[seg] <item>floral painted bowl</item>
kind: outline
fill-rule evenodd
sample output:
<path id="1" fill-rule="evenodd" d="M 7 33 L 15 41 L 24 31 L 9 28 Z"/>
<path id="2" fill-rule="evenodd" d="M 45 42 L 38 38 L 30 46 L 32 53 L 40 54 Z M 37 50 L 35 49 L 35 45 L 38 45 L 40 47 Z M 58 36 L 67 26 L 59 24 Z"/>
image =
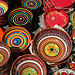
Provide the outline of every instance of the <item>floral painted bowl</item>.
<path id="1" fill-rule="evenodd" d="M 21 56 L 16 59 L 12 65 L 11 70 L 11 75 L 47 75 L 47 71 L 45 63 L 38 57 L 30 54 L 26 54 L 26 55 Z"/>
<path id="2" fill-rule="evenodd" d="M 27 8 L 23 7 L 17 7 L 12 10 L 11 11 L 8 16 L 8 18 L 10 25 L 15 26 L 24 26 L 27 27 L 30 23 L 31 25 L 31 22 L 33 18 L 33 14 L 31 10 Z"/>
<path id="3" fill-rule="evenodd" d="M 3 41 L 10 47 L 12 52 L 19 52 L 25 50 L 27 47 L 28 49 L 28 47 L 30 44 L 31 40 L 31 36 L 28 30 L 22 27 L 16 26 L 12 26 L 14 27 L 11 27 L 6 30 L 5 31 L 3 35 Z"/>
<path id="4" fill-rule="evenodd" d="M 23 7 L 26 7 L 32 10 L 32 11 L 36 10 L 40 8 L 42 4 L 42 0 L 22 0 L 21 3 Z"/>
<path id="5" fill-rule="evenodd" d="M 44 23 L 46 26 L 47 27 L 54 27 L 55 25 L 62 26 L 60 27 L 65 28 L 67 26 L 69 19 L 68 15 L 64 10 L 60 10 L 52 8 L 53 9 L 49 9 L 49 10 L 45 12 L 44 17 Z"/>
<path id="6" fill-rule="evenodd" d="M 52 62 L 52 63 L 56 62 L 60 62 L 67 58 L 70 54 L 72 49 L 72 42 L 70 36 L 65 32 L 59 29 L 55 28 L 46 28 L 48 29 L 44 29 L 39 32 L 34 36 L 32 44 L 33 51 L 37 56 L 41 57 L 44 61 L 48 62 Z"/>
<path id="7" fill-rule="evenodd" d="M 75 75 L 75 72 L 73 70 L 69 69 L 66 69 L 65 68 L 57 70 L 54 74 L 53 72 L 53 75 Z"/>
<path id="8" fill-rule="evenodd" d="M 6 43 L 0 41 L 0 69 L 5 65 L 7 65 L 5 64 L 9 61 L 11 54 L 11 53 L 10 49 Z"/>

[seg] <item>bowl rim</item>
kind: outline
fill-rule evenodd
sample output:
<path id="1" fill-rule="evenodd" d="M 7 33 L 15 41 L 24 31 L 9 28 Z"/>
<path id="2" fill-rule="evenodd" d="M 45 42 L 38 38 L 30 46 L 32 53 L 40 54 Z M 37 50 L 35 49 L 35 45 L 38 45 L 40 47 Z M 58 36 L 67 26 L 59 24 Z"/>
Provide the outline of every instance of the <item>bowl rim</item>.
<path id="1" fill-rule="evenodd" d="M 18 62 L 19 58 L 29 56 L 33 56 L 41 61 L 42 61 L 43 64 L 45 69 L 44 69 L 47 75 L 47 68 L 45 63 L 42 59 L 37 56 L 30 54 L 27 54 L 23 55 L 17 58 L 13 63 L 10 70 L 11 71 L 11 75 L 13 75 L 12 72 L 13 67 L 17 60 Z"/>
<path id="2" fill-rule="evenodd" d="M 27 31 L 29 35 L 29 36 L 30 37 L 29 44 L 25 49 L 21 50 L 22 51 L 27 49 L 29 46 L 31 42 L 31 35 L 29 31 L 25 28 L 20 26 L 13 26 L 11 27 L 10 27 L 4 31 L 2 38 L 3 43 L 4 42 L 4 38 L 3 40 L 4 35 L 9 29 L 14 28 L 21 28 Z M 15 51 L 18 52 L 21 52 L 19 51 Z M 12 52 L 16 52 L 14 51 L 12 51 Z M 9 46 L 9 48 L 10 48 L 10 47 Z"/>
<path id="3" fill-rule="evenodd" d="M 3 0 L 1 1 L 0 2 L 1 2 L 5 3 L 7 7 L 7 8 L 6 12 L 0 15 L 0 16 L 4 16 L 2 15 L 6 14 L 7 10 L 8 12 L 9 7 L 7 3 Z"/>
<path id="4" fill-rule="evenodd" d="M 46 11 L 45 10 L 44 17 L 44 24 L 48 27 L 54 28 L 51 26 L 46 24 L 45 18 L 48 12 L 49 13 L 50 11 L 54 11 L 53 10 L 58 12 L 61 11 L 64 13 L 67 19 L 66 24 L 60 27 L 65 28 L 66 27 L 69 21 L 69 18 L 67 13 L 63 10 L 53 8 L 51 9 L 50 9 Z"/>
<path id="5" fill-rule="evenodd" d="M 43 31 L 49 29 L 47 30 L 51 29 L 49 30 L 55 29 L 60 31 L 67 35 L 71 43 L 71 48 L 69 54 L 62 59 L 63 60 L 55 61 L 48 61 L 42 58 L 45 62 L 49 62 L 53 63 L 56 62 L 60 62 L 66 59 L 70 54 L 72 50 L 72 41 L 69 35 L 64 31 L 57 28 L 48 28 L 44 29 L 38 32 L 34 37 L 32 43 L 32 47 L 33 51 L 35 54 L 36 55 L 40 57 L 36 52 L 34 48 L 34 44 L 33 44 L 35 39 L 39 33 Z"/>

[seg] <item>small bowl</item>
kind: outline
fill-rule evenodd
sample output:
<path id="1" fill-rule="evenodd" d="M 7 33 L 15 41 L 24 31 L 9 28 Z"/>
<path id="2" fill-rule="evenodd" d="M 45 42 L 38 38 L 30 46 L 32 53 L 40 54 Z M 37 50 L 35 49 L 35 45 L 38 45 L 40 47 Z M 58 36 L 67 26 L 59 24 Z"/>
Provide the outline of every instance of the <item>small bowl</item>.
<path id="1" fill-rule="evenodd" d="M 54 27 L 55 25 L 62 26 L 60 27 L 65 28 L 67 26 L 69 19 L 68 15 L 64 10 L 60 10 L 52 8 L 53 9 L 49 9 L 49 10 L 45 12 L 44 17 L 44 23 L 46 26 L 47 27 Z"/>
<path id="2" fill-rule="evenodd" d="M 53 73 L 52 75 L 71 75 L 69 74 L 74 75 L 75 75 L 75 71 L 71 70 L 72 69 L 68 69 L 62 68 L 64 69 L 60 69 Z"/>
<path id="3" fill-rule="evenodd" d="M 12 52 L 19 52 L 25 50 L 27 47 L 28 49 L 28 47 L 30 44 L 31 40 L 31 36 L 28 30 L 22 27 L 16 26 L 12 26 L 14 27 L 11 27 L 4 31 L 3 37 L 3 41 L 10 47 Z"/>
<path id="4" fill-rule="evenodd" d="M 32 10 L 33 11 L 34 11 L 40 8 L 42 4 L 42 0 L 22 0 L 21 3 L 23 7 L 26 7 Z"/>
<path id="5" fill-rule="evenodd" d="M 26 27 L 31 24 L 33 18 L 33 14 L 31 10 L 27 8 L 23 7 L 17 7 L 12 10 L 10 12 L 8 16 L 8 20 L 10 24 L 10 25 L 15 26 L 25 26 Z"/>
<path id="6" fill-rule="evenodd" d="M 7 45 L 6 43 L 0 41 L 0 67 L 4 67 L 2 66 L 7 65 L 5 64 L 9 61 L 11 53 L 10 49 Z"/>
<path id="7" fill-rule="evenodd" d="M 47 71 L 45 63 L 38 57 L 30 54 L 25 54 L 27 55 L 23 55 L 17 58 L 12 65 L 11 70 L 11 75 L 28 75 L 26 74 L 31 75 L 47 75 Z"/>
<path id="8" fill-rule="evenodd" d="M 70 37 L 67 33 L 62 30 L 55 28 L 46 28 L 48 29 L 44 29 L 39 32 L 34 36 L 32 44 L 33 51 L 37 56 L 41 57 L 44 61 L 52 63 L 59 62 L 63 61 L 65 59 L 70 55 L 72 48 L 72 42 Z"/>
<path id="9" fill-rule="evenodd" d="M 0 17 L 4 15 L 8 10 L 8 4 L 4 1 L 0 1 Z"/>

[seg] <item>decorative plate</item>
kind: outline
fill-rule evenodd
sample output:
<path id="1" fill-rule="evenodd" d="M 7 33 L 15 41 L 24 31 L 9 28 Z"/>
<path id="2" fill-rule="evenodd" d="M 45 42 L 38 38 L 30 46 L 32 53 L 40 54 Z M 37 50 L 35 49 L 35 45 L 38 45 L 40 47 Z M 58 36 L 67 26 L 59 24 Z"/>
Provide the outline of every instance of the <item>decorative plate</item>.
<path id="1" fill-rule="evenodd" d="M 13 26 L 25 26 L 31 23 L 32 19 L 33 19 L 33 15 L 30 9 L 23 7 L 18 7 L 14 8 L 9 14 L 8 17 L 9 23 Z"/>
<path id="2" fill-rule="evenodd" d="M 3 41 L 10 47 L 12 51 L 17 51 L 17 52 L 25 50 L 30 44 L 31 40 L 31 36 L 28 30 L 22 27 L 16 26 L 15 26 L 8 28 L 4 33 L 3 37 Z"/>
<path id="3" fill-rule="evenodd" d="M 46 29 L 44 29 L 39 32 L 34 36 L 32 44 L 33 51 L 37 56 L 41 57 L 44 61 L 49 62 L 54 62 L 52 63 L 57 62 L 63 61 L 66 57 L 67 58 L 71 52 L 72 48 L 72 43 L 71 39 L 67 33 L 59 29 L 55 28 L 50 28 L 52 29 L 48 28 Z"/>
<path id="4" fill-rule="evenodd" d="M 26 54 L 26 55 L 21 56 L 15 60 L 11 68 L 11 75 L 47 75 L 47 71 L 45 63 L 38 57 L 35 56 L 30 54 Z"/>
<path id="5" fill-rule="evenodd" d="M 54 74 L 53 72 L 53 75 L 75 75 L 75 71 L 74 71 L 70 69 L 66 69 L 65 68 L 57 70 Z"/>
<path id="6" fill-rule="evenodd" d="M 71 5 L 75 2 L 74 0 L 49 0 L 51 4 L 55 7 L 67 7 Z"/>
<path id="7" fill-rule="evenodd" d="M 73 54 L 69 57 L 68 62 L 69 69 L 70 68 L 72 68 L 70 69 L 75 70 L 75 54 Z"/>
<path id="8" fill-rule="evenodd" d="M 47 27 L 54 27 L 56 25 L 60 26 L 64 28 L 66 27 L 69 20 L 69 18 L 67 14 L 64 10 L 57 10 L 53 8 L 54 9 L 51 9 L 45 12 L 44 17 L 44 22 Z"/>
<path id="9" fill-rule="evenodd" d="M 8 4 L 4 1 L 0 1 L 0 16 L 4 14 L 8 11 Z"/>
<path id="10" fill-rule="evenodd" d="M 40 7 L 42 4 L 42 0 L 22 0 L 21 3 L 23 7 L 26 7 L 32 10 L 36 10 L 36 9 L 40 8 Z"/>
<path id="11" fill-rule="evenodd" d="M 0 67 L 1 67 L 8 62 L 8 61 L 10 57 L 10 53 L 11 55 L 10 49 L 5 43 L 0 41 Z"/>

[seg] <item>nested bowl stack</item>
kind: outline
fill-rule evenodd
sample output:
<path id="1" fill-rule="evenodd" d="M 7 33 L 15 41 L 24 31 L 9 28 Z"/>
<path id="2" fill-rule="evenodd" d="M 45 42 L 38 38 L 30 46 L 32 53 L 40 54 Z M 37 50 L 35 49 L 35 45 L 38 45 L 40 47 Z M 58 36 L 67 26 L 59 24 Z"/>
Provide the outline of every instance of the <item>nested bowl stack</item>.
<path id="1" fill-rule="evenodd" d="M 47 75 L 47 71 L 45 63 L 38 57 L 30 54 L 25 54 L 27 55 L 23 55 L 17 58 L 12 65 L 11 70 L 11 75 Z"/>
<path id="2" fill-rule="evenodd" d="M 68 67 L 73 70 L 75 71 L 75 53 L 71 55 L 68 59 Z"/>
<path id="3" fill-rule="evenodd" d="M 8 4 L 4 1 L 0 1 L 0 26 L 1 26 L 7 23 L 7 16 L 6 18 L 8 9 Z"/>
<path id="4" fill-rule="evenodd" d="M 32 23 L 31 25 L 33 18 L 33 14 L 31 10 L 25 7 L 17 7 L 13 9 L 9 12 L 8 18 L 9 24 L 13 26 L 21 26 L 26 28 L 30 31 L 31 31 L 31 27 Z"/>
<path id="5" fill-rule="evenodd" d="M 62 9 L 68 13 L 70 13 L 74 11 L 74 3 L 75 1 L 73 0 L 44 0 L 44 11 L 46 11 L 53 8 L 60 9 Z"/>
<path id="6" fill-rule="evenodd" d="M 34 14 L 38 14 L 38 16 L 42 8 L 42 0 L 21 0 L 21 5 L 24 7 L 26 7 L 30 9 L 30 11 L 31 9 Z"/>
<path id="7" fill-rule="evenodd" d="M 75 72 L 73 70 L 69 69 L 62 68 L 64 69 L 60 69 L 53 73 L 53 75 L 75 75 Z"/>
<path id="8" fill-rule="evenodd" d="M 70 37 L 65 31 L 55 28 L 46 28 L 48 29 L 44 29 L 39 32 L 34 36 L 32 44 L 33 51 L 35 54 L 36 55 L 43 59 L 45 62 L 50 63 L 51 63 L 51 67 L 52 66 L 63 64 L 65 59 L 68 59 L 66 58 L 70 55 L 72 48 L 72 42 Z"/>
<path id="9" fill-rule="evenodd" d="M 0 41 L 0 75 L 6 75 L 4 74 L 9 75 L 10 71 L 10 69 L 12 62 L 11 53 L 10 49 L 7 45 L 6 43 Z"/>
<path id="10" fill-rule="evenodd" d="M 11 51 L 15 58 L 15 56 L 18 56 L 29 52 L 28 48 L 30 44 L 31 40 L 31 36 L 28 30 L 22 27 L 18 26 L 14 26 L 12 27 L 11 27 L 4 31 L 3 37 L 3 41 L 10 47 Z M 17 54 L 16 55 L 16 53 L 17 53 Z"/>
<path id="11" fill-rule="evenodd" d="M 65 29 L 67 27 L 69 20 L 68 14 L 63 10 L 60 10 L 52 8 L 53 9 L 49 9 L 49 10 L 45 12 L 44 17 L 44 23 L 46 27 L 46 28 L 51 27 L 51 28 L 55 26 L 56 25 L 60 26 Z"/>

